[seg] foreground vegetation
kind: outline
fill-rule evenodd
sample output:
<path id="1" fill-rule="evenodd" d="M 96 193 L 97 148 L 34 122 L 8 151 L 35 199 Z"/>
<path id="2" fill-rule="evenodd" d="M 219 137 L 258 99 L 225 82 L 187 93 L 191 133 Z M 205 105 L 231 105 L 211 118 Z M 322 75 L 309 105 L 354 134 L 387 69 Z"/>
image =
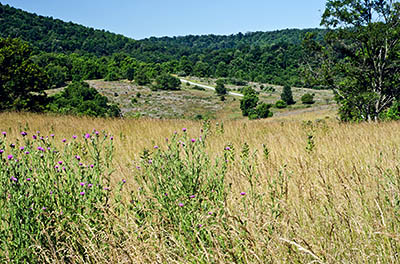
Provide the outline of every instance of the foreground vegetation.
<path id="1" fill-rule="evenodd" d="M 398 122 L 350 124 L 338 123 L 331 118 L 315 120 L 317 116 L 287 120 L 274 117 L 266 120 L 254 121 L 232 121 L 223 123 L 207 123 L 177 120 L 122 120 L 63 117 L 30 114 L 2 113 L 0 117 L 1 130 L 7 133 L 1 136 L 1 204 L 1 261 L 55 262 L 60 261 L 75 262 L 152 263 L 157 262 L 182 263 L 249 263 L 283 262 L 300 263 L 310 262 L 325 263 L 349 262 L 356 263 L 374 262 L 393 263 L 398 262 L 400 221 L 398 210 L 400 139 Z"/>

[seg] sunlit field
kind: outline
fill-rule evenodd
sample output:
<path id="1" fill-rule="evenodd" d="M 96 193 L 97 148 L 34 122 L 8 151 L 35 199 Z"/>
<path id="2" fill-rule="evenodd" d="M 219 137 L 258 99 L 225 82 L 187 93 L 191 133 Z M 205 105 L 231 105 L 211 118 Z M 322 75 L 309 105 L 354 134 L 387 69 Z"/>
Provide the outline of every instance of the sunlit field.
<path id="1" fill-rule="evenodd" d="M 80 117 L 9 113 L 0 113 L 0 149 L 0 216 L 0 262 L 31 263 L 243 263 L 399 263 L 400 244 L 400 122 L 348 124 L 339 123 L 329 110 L 318 113 L 303 113 L 295 116 L 279 117 L 256 121 L 202 121 L 135 119 L 96 119 Z"/>

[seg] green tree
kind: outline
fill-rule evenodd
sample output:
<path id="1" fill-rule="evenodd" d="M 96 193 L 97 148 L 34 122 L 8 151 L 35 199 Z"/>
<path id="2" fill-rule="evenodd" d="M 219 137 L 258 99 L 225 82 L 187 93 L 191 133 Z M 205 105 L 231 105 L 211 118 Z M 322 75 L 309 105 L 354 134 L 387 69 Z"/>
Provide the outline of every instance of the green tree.
<path id="1" fill-rule="evenodd" d="M 287 107 L 287 103 L 286 102 L 282 100 L 278 100 L 275 104 L 276 108 L 282 109 Z"/>
<path id="2" fill-rule="evenodd" d="M 258 96 L 255 90 L 250 87 L 251 86 L 247 86 L 243 88 L 243 97 L 240 102 L 240 108 L 242 111 L 243 116 L 248 116 L 251 111 L 255 109 L 259 100 Z"/>
<path id="3" fill-rule="evenodd" d="M 134 72 L 134 80 L 135 80 L 137 84 L 141 85 L 145 85 L 150 83 L 150 80 L 148 76 L 147 75 L 146 71 L 143 69 L 139 69 Z"/>
<path id="4" fill-rule="evenodd" d="M 323 47 L 312 41 L 312 35 L 305 39 L 305 44 L 312 52 L 308 61 L 322 62 L 318 65 L 308 64 L 308 75 L 320 83 L 334 90 L 335 97 L 340 106 L 339 111 L 341 119 L 345 121 L 358 120 L 378 120 L 379 116 L 395 102 L 400 96 L 400 2 L 387 0 L 328 0 L 322 18 L 321 25 L 325 26 L 332 30 L 327 34 L 326 41 L 327 45 Z"/>
<path id="5" fill-rule="evenodd" d="M 289 85 L 285 85 L 281 94 L 281 100 L 285 102 L 287 105 L 291 105 L 295 104 L 295 102 L 293 98 L 291 87 Z"/>
<path id="6" fill-rule="evenodd" d="M 180 89 L 181 81 L 177 78 L 169 74 L 165 73 L 163 74 L 162 74 L 156 78 L 156 87 L 157 89 L 166 90 L 178 90 Z"/>
<path id="7" fill-rule="evenodd" d="M 107 98 L 99 93 L 96 89 L 89 87 L 89 84 L 82 81 L 75 81 L 69 85 L 61 92 L 51 97 L 51 101 L 49 105 L 49 111 L 54 112 L 65 114 L 85 115 L 101 117 L 117 117 L 121 115 L 121 112 L 118 106 L 114 104 L 110 104 Z"/>
<path id="8" fill-rule="evenodd" d="M 313 104 L 315 103 L 314 99 L 314 95 L 312 94 L 307 93 L 305 94 L 301 97 L 301 100 L 304 105 L 305 104 Z"/>
<path id="9" fill-rule="evenodd" d="M 216 82 L 216 86 L 215 90 L 217 94 L 217 95 L 222 96 L 227 94 L 227 90 L 224 84 L 224 80 L 220 79 L 219 78 Z"/>
<path id="10" fill-rule="evenodd" d="M 6 38 L 8 39 L 0 39 L 0 110 L 12 109 L 15 110 L 21 110 L 42 111 L 46 107 L 47 101 L 47 97 L 44 90 L 48 88 L 48 78 L 44 70 L 41 68 L 31 60 L 31 56 L 32 52 L 30 47 L 25 43 L 18 39 Z"/>

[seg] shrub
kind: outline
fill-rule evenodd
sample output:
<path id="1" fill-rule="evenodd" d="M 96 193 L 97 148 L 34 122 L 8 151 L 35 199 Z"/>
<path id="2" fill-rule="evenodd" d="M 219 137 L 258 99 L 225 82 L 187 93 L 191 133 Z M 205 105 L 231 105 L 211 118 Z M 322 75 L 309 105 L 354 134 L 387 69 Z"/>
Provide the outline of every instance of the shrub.
<path id="1" fill-rule="evenodd" d="M 307 93 L 305 94 L 301 97 L 301 100 L 304 105 L 305 104 L 313 104 L 315 103 L 314 99 L 314 95 L 312 94 Z"/>
<path id="2" fill-rule="evenodd" d="M 67 86 L 64 90 L 50 98 L 49 111 L 54 112 L 66 114 L 87 115 L 91 116 L 106 117 L 116 117 L 120 116 L 120 111 L 117 105 L 113 104 L 109 104 L 107 97 L 103 96 L 98 93 L 96 89 L 89 87 L 89 84 L 82 81 L 74 82 Z"/>
<path id="3" fill-rule="evenodd" d="M 275 104 L 276 108 L 282 109 L 287 107 L 287 106 L 286 102 L 282 100 L 278 100 Z"/>
<path id="4" fill-rule="evenodd" d="M 165 90 L 178 90 L 180 89 L 181 81 L 177 78 L 169 74 L 162 74 L 156 78 L 156 86 L 154 86 L 158 89 Z"/>
<path id="5" fill-rule="evenodd" d="M 217 94 L 218 95 L 220 96 L 225 95 L 227 94 L 227 90 L 224 84 L 224 81 L 222 79 L 218 79 L 216 82 L 217 85 L 216 86 L 215 90 Z"/>

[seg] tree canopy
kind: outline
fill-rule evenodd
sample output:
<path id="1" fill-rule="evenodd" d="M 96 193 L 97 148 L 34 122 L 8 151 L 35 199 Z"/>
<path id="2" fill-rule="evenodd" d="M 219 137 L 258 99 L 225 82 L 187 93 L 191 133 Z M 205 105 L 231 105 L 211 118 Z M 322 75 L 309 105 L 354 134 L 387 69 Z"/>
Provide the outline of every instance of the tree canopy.
<path id="1" fill-rule="evenodd" d="M 6 38 L 8 39 L 0 39 L 0 110 L 12 109 L 13 110 L 23 110 L 40 111 L 44 109 L 46 105 L 46 95 L 44 90 L 48 88 L 48 79 L 46 73 L 38 65 L 33 62 L 31 57 L 32 51 L 28 44 L 25 43 L 18 39 Z"/>
<path id="2" fill-rule="evenodd" d="M 312 35 L 305 39 L 305 44 L 312 52 L 310 67 L 308 73 L 317 79 L 319 83 L 334 90 L 336 99 L 340 106 L 339 112 L 341 119 L 346 121 L 357 120 L 376 120 L 400 98 L 400 3 L 396 1 L 384 0 L 359 0 L 355 1 L 339 0 L 328 0 L 322 18 L 321 24 L 332 30 L 326 36 L 326 46 L 322 45 L 312 41 Z M 315 62 L 321 62 L 317 66 Z"/>

